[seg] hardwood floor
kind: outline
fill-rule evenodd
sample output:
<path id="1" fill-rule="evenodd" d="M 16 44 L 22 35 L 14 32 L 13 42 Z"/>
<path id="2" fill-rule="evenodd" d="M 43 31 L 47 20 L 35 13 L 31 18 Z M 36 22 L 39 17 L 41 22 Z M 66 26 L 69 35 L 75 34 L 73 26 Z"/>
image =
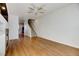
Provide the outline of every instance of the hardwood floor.
<path id="1" fill-rule="evenodd" d="M 54 42 L 44 39 L 35 37 L 34 39 L 33 37 L 31 41 L 29 38 L 30 37 L 23 37 L 25 38 L 20 38 L 20 40 L 17 40 L 11 41 L 10 40 L 9 47 L 6 52 L 6 56 L 79 56 L 79 49 L 78 49 L 71 47 L 58 43 Z"/>

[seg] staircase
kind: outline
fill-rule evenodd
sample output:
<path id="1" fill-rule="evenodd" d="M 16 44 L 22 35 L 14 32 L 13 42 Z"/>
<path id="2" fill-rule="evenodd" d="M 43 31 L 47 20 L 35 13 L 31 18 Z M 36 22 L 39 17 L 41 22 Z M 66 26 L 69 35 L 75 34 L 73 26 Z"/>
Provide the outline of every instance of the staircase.
<path id="1" fill-rule="evenodd" d="M 29 26 L 31 30 L 31 35 L 32 37 L 36 37 L 37 35 L 36 31 L 35 30 L 35 23 L 34 25 L 35 20 L 33 19 L 29 19 L 28 22 Z"/>
<path id="2" fill-rule="evenodd" d="M 8 46 L 8 41 L 7 43 L 8 39 L 7 33 L 8 25 L 8 14 L 7 10 L 6 5 L 5 3 L 0 3 L 0 56 L 3 55 L 1 56 L 5 55 L 6 47 L 7 44 Z"/>

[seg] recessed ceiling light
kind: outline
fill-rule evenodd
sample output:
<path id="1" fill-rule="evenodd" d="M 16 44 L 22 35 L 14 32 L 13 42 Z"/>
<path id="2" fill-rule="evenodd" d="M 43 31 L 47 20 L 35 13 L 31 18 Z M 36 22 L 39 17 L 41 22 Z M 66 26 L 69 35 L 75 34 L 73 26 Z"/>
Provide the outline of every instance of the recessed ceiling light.
<path id="1" fill-rule="evenodd" d="M 7 9 L 3 6 L 1 7 L 3 11 L 4 10 Z"/>

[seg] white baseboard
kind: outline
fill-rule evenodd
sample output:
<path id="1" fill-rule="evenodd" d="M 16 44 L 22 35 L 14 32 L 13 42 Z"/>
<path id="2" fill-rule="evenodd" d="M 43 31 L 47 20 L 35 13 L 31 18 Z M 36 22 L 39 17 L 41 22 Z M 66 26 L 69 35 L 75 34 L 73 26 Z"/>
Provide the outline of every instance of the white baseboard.
<path id="1" fill-rule="evenodd" d="M 62 42 L 54 40 L 50 40 L 49 38 L 41 36 L 39 36 L 37 37 L 43 38 L 47 40 L 49 40 L 55 42 L 68 46 L 79 49 L 79 46 L 75 45 L 73 45 L 69 43 Z M 51 39 L 53 39 L 52 37 Z"/>

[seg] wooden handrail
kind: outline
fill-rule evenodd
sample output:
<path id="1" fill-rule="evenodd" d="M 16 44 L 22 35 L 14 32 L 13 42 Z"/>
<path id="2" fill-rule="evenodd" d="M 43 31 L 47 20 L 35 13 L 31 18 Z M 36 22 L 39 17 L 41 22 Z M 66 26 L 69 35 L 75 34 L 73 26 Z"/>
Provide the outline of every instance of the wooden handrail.
<path id="1" fill-rule="evenodd" d="M 0 12 L 2 15 L 6 20 L 7 22 L 8 20 L 8 13 L 6 3 L 0 3 Z M 4 10 L 3 8 L 4 6 Z"/>

